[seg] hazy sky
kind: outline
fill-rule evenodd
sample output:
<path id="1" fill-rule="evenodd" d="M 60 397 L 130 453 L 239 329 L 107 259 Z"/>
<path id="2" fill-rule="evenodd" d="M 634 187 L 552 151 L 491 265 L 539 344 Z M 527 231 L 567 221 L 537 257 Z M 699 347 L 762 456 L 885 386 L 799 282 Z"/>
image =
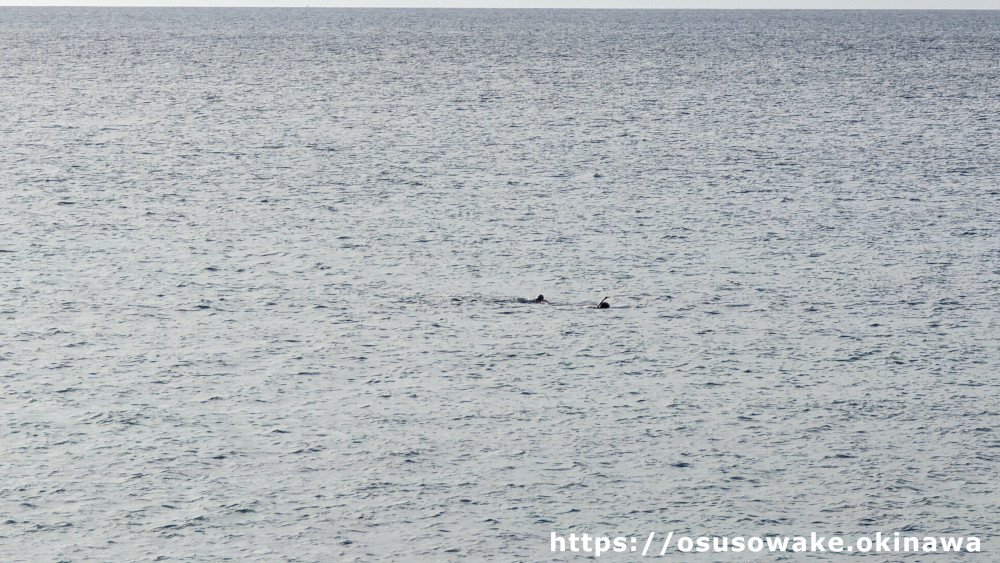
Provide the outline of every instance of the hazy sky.
<path id="1" fill-rule="evenodd" d="M 840 9 L 1000 9 L 1000 0 L 622 0 L 618 1 L 600 0 L 351 0 L 126 0 L 0 0 L 0 5 L 40 6 L 44 5 L 135 6 L 256 6 L 299 7 L 304 6 L 323 7 L 486 7 L 509 8 L 515 7 L 548 8 L 727 8 L 758 9 L 765 8 Z"/>

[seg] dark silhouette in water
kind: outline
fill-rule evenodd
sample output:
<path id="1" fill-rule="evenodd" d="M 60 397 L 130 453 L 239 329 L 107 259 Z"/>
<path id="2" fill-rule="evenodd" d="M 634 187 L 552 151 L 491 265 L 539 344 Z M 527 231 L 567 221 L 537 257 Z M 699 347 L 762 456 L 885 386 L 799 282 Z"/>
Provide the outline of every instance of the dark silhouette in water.
<path id="1" fill-rule="evenodd" d="M 550 302 L 546 300 L 543 294 L 539 294 L 536 298 L 530 299 L 518 298 L 517 301 L 521 303 L 526 303 L 530 302 L 544 304 L 550 304 Z M 610 308 L 610 304 L 607 301 L 608 297 L 604 297 L 597 305 L 593 305 L 586 307 L 589 308 L 606 309 Z"/>

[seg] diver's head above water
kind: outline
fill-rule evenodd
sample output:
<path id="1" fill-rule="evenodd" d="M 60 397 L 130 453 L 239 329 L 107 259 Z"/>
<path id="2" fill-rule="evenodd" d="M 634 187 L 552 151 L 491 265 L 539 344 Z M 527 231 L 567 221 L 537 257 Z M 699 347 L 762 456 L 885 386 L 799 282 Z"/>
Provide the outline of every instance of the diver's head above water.
<path id="1" fill-rule="evenodd" d="M 540 294 L 533 300 L 537 303 L 541 303 L 548 304 L 549 302 L 545 300 L 544 295 Z"/>

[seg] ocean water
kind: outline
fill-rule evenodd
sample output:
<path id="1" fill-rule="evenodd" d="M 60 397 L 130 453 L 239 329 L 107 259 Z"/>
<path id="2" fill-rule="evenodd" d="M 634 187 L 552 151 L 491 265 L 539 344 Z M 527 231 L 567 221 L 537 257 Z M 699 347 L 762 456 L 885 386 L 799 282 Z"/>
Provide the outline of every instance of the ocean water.
<path id="1" fill-rule="evenodd" d="M 584 556 L 550 551 L 550 534 L 835 535 L 889 534 L 979 536 L 983 550 L 949 560 L 995 561 L 1000 545 L 1000 12 L 572 11 L 0 8 L 0 561 L 565 561 Z M 658 561 L 799 561 L 796 554 L 685 554 L 672 550 Z M 871 560 L 918 560 L 922 555 L 882 555 Z M 607 295 L 611 309 L 588 309 Z M 528 301 L 543 292 L 550 306 Z"/>

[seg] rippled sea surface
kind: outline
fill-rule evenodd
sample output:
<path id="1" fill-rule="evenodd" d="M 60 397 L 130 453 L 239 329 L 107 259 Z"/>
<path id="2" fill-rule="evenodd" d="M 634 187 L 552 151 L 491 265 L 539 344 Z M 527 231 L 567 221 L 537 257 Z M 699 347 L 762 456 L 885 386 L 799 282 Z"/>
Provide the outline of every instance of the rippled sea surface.
<path id="1" fill-rule="evenodd" d="M 996 560 L 1000 542 L 1000 12 L 789 12 L 99 9 L 0 9 L 0 556 L 3 561 L 328 561 L 567 560 L 580 555 L 550 553 L 550 533 L 728 535 L 893 533 L 979 536 L 984 550 L 963 560 Z M 700 555 L 699 560 L 749 560 L 744 555 Z M 588 309 L 606 295 L 611 309 Z M 551 305 L 527 302 L 541 292 Z"/>

